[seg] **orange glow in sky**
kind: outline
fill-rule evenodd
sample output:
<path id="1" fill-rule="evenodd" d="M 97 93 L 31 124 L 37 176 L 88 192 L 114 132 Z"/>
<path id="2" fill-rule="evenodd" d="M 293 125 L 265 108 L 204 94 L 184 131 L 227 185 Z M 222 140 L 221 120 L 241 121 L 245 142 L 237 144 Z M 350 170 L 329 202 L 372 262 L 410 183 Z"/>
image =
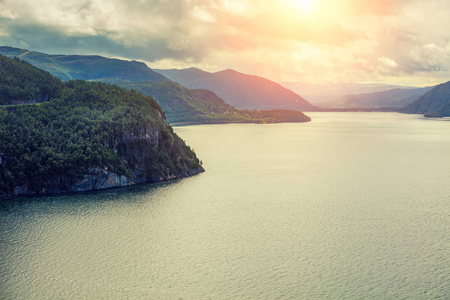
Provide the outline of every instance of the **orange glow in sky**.
<path id="1" fill-rule="evenodd" d="M 289 2 L 291 2 L 298 7 L 298 8 L 302 11 L 300 12 L 309 13 L 313 12 L 316 7 L 317 0 L 292 0 Z"/>
<path id="2" fill-rule="evenodd" d="M 50 53 L 77 54 L 95 54 L 145 61 L 151 68 L 177 68 L 196 67 L 209 71 L 217 71 L 230 68 L 249 74 L 254 74 L 278 81 L 305 82 L 365 82 L 388 83 L 423 86 L 445 82 L 450 78 L 450 30 L 443 30 L 450 27 L 450 0 L 279 0 L 113 0 L 67 1 L 49 0 L 36 1 L 22 0 L 0 0 L 0 44 Z"/>

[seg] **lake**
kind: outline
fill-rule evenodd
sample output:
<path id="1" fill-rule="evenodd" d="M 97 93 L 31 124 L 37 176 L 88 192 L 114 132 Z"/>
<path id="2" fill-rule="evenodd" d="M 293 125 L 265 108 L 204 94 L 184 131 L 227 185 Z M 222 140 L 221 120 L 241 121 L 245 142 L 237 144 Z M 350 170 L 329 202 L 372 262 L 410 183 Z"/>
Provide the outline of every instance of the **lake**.
<path id="1" fill-rule="evenodd" d="M 0 299 L 450 299 L 450 121 L 446 119 L 425 119 L 419 116 L 390 113 L 308 113 L 313 122 L 296 124 L 237 124 L 176 127 L 175 131 L 192 147 L 203 162 L 206 172 L 189 178 L 155 185 L 147 184 L 127 188 L 60 196 L 11 199 L 0 203 Z"/>

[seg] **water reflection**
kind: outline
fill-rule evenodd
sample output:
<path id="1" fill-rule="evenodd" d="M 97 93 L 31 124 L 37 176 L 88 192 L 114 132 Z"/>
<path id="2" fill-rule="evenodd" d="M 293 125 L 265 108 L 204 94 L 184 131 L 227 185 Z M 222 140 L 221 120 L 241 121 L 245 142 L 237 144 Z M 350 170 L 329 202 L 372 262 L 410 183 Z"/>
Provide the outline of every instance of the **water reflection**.
<path id="1" fill-rule="evenodd" d="M 374 113 L 312 113 L 313 122 L 305 124 L 246 125 L 242 124 L 177 127 L 176 132 L 191 145 L 205 164 L 206 172 L 190 178 L 153 185 L 140 185 L 119 189 L 59 196 L 14 199 L 0 202 L 1 297 L 6 299 L 81 298 L 229 299 L 290 298 L 400 298 L 445 297 L 449 290 L 448 226 L 450 215 L 448 199 L 450 174 L 448 122 L 425 120 L 418 116 Z"/>

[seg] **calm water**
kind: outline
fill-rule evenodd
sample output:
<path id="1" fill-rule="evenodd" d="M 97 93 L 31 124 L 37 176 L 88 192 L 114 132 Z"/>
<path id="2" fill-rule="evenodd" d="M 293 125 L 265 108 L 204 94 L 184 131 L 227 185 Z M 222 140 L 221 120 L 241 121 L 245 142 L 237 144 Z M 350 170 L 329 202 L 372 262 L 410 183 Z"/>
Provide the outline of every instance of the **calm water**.
<path id="1" fill-rule="evenodd" d="M 246 125 L 207 125 L 175 128 L 177 132 L 196 150 L 207 172 L 191 178 L 169 183 L 66 196 L 9 200 L 0 204 L 0 299 L 332 299 L 450 299 L 450 120 L 425 120 L 417 116 L 388 113 L 310 113 L 313 122 L 306 124 Z"/>

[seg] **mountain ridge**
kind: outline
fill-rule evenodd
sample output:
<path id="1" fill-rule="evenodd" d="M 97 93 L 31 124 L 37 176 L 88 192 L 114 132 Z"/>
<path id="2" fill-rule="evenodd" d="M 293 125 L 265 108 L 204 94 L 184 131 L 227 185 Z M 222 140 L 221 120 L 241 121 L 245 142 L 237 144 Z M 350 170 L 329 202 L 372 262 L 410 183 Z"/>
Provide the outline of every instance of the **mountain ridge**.
<path id="1" fill-rule="evenodd" d="M 165 113 L 169 123 L 174 124 L 239 123 L 269 123 L 292 122 L 307 122 L 311 120 L 309 117 L 298 111 L 281 110 L 270 110 L 266 111 L 250 110 L 240 110 L 226 103 L 212 91 L 205 89 L 189 89 L 178 83 L 172 81 L 166 82 L 134 82 L 112 79 L 102 79 L 99 81 L 118 85 L 128 89 L 133 89 L 146 95 L 152 96 L 161 106 Z"/>
<path id="2" fill-rule="evenodd" d="M 402 107 L 411 103 L 418 99 L 422 95 L 434 87 L 425 87 L 423 88 L 407 89 L 397 88 L 384 91 L 368 93 L 354 94 L 345 95 L 338 99 L 328 102 L 319 104 L 319 107 L 336 108 L 344 108 L 351 109 L 360 108 L 365 109 L 370 108 L 393 107 Z"/>
<path id="3" fill-rule="evenodd" d="M 89 80 L 101 78 L 114 78 L 135 81 L 152 81 L 156 82 L 169 81 L 166 77 L 150 69 L 145 63 L 136 61 L 129 61 L 112 58 L 108 58 L 98 55 L 79 55 L 49 54 L 12 47 L 0 46 L 0 53 L 11 58 L 17 57 L 47 71 L 64 81 L 75 79 Z"/>
<path id="4" fill-rule="evenodd" d="M 255 75 L 244 74 L 232 69 L 227 69 L 212 73 L 195 68 L 189 68 L 187 69 L 172 69 L 168 70 L 156 69 L 155 70 L 168 78 L 192 89 L 203 88 L 208 89 L 214 92 L 227 103 L 239 108 L 246 109 L 293 109 L 303 111 L 316 111 L 319 109 L 299 95 L 277 83 L 265 78 Z"/>
<path id="5" fill-rule="evenodd" d="M 450 81 L 437 85 L 437 86 L 427 92 L 419 98 L 414 102 L 402 108 L 401 112 L 416 114 L 423 114 L 427 117 L 450 117 Z"/>
<path id="6" fill-rule="evenodd" d="M 71 73 L 70 78 L 83 79 L 88 79 L 92 81 L 100 81 L 118 85 L 130 89 L 135 89 L 146 95 L 155 96 L 167 113 L 167 117 L 170 123 L 187 123 L 191 124 L 208 123 L 227 123 L 234 122 L 243 123 L 307 122 L 311 119 L 300 112 L 280 111 L 267 112 L 241 111 L 227 104 L 215 94 L 209 91 L 190 90 L 168 79 L 162 75 L 153 71 L 143 63 L 134 61 L 124 61 L 106 58 L 96 55 L 91 56 L 77 55 L 48 55 L 44 53 L 32 52 L 27 50 L 9 47 L 0 47 L 0 53 L 5 53 L 12 56 L 28 57 L 28 61 L 36 66 L 53 73 L 61 79 L 67 79 L 67 74 Z M 137 66 L 158 76 L 156 82 L 152 76 L 150 81 L 133 74 L 129 79 L 129 72 L 124 72 Z M 89 68 L 97 71 L 86 76 L 78 71 L 88 64 Z M 206 72 L 192 67 L 189 72 L 204 74 Z M 62 62 L 65 73 L 55 71 Z M 101 71 L 105 64 L 109 67 L 109 72 Z M 126 66 L 125 71 L 120 68 Z"/>
<path id="7" fill-rule="evenodd" d="M 399 85 L 379 84 L 342 82 L 344 83 L 318 83 L 296 82 L 280 82 L 280 84 L 289 89 L 302 95 L 312 103 L 319 106 L 323 103 L 335 101 L 336 100 L 347 95 L 360 94 L 366 94 L 391 90 L 394 89 L 408 89 L 421 88 L 414 86 L 405 86 Z"/>

